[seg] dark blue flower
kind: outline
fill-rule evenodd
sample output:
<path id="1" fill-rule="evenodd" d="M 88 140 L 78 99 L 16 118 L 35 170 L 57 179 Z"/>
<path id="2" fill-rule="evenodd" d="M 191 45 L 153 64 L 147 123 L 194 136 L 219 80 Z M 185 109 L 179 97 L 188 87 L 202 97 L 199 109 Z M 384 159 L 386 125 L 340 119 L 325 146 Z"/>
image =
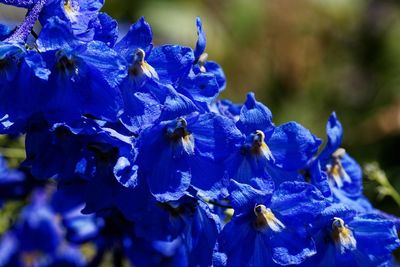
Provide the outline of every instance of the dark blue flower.
<path id="1" fill-rule="evenodd" d="M 222 180 L 224 176 L 223 160 L 234 149 L 238 139 L 240 139 L 240 134 L 232 122 L 225 118 L 215 114 L 210 113 L 208 114 L 195 114 L 188 116 L 180 117 L 174 120 L 161 122 L 143 131 L 138 140 L 139 154 L 141 169 L 148 182 L 151 191 L 159 201 L 165 201 L 176 200 L 183 196 L 191 184 L 198 189 L 214 196 L 220 194 L 220 188 Z"/>
<path id="2" fill-rule="evenodd" d="M 88 43 L 82 43 L 75 38 L 70 31 L 68 24 L 53 16 L 44 26 L 37 41 L 38 46 L 40 51 L 45 53 L 45 57 L 51 72 L 44 96 L 47 100 L 46 109 L 46 115 L 50 118 L 54 118 L 58 121 L 64 120 L 69 121 L 77 119 L 82 115 L 91 116 L 97 118 L 115 121 L 117 117 L 122 111 L 122 99 L 118 87 L 119 84 L 126 75 L 126 69 L 122 61 L 114 50 L 110 49 L 106 44 L 98 41 L 92 41 Z"/>
<path id="3" fill-rule="evenodd" d="M 8 200 L 13 199 L 17 199 L 26 195 L 28 190 L 26 184 L 25 174 L 23 172 L 9 168 L 5 159 L 0 155 L 0 197 L 1 195 L 0 202 L 1 207 L 2 202 Z"/>
<path id="4" fill-rule="evenodd" d="M 92 21 L 91 25 L 94 29 L 94 35 L 93 39 L 96 40 L 106 43 L 109 47 L 113 47 L 115 44 L 118 38 L 118 24 L 116 20 L 115 20 L 107 14 L 102 12 L 100 12 L 96 20 Z"/>
<path id="5" fill-rule="evenodd" d="M 45 90 L 44 88 L 49 76 L 50 72 L 47 67 L 40 54 L 30 49 L 27 50 L 23 45 L 16 43 L 10 43 L 0 42 L 0 128 L 0 132 L 5 133 L 19 133 L 23 131 L 28 119 L 35 113 L 40 111 L 45 101 L 43 97 Z"/>
<path id="6" fill-rule="evenodd" d="M 132 259 L 132 265 L 147 266 L 143 261 L 143 256 L 149 253 L 154 255 L 154 260 L 161 258 L 167 258 L 176 261 L 179 254 L 182 259 L 178 261 L 184 266 L 210 266 L 214 247 L 220 227 L 219 218 L 212 211 L 208 204 L 189 195 L 185 195 L 177 201 L 159 203 L 149 192 L 147 186 L 140 186 L 133 189 L 125 189 L 119 197 L 125 201 L 125 206 L 121 209 L 128 218 L 134 222 L 136 236 L 132 241 L 133 243 L 127 247 L 128 258 Z M 153 245 L 159 244 L 156 247 L 162 250 L 155 253 Z M 140 203 L 140 205 L 131 205 L 131 203 Z M 170 248 L 167 252 L 161 248 Z M 144 246 L 144 250 L 138 248 Z M 171 246 L 174 244 L 178 247 Z M 147 240 L 147 244 L 143 241 Z"/>
<path id="7" fill-rule="evenodd" d="M 271 184 L 258 182 L 256 188 L 249 185 L 238 183 L 232 180 L 231 197 L 231 204 L 235 211 L 233 218 L 223 229 L 218 239 L 218 243 L 214 259 L 214 266 L 266 266 L 299 264 L 316 254 L 315 244 L 307 230 L 308 226 L 326 205 L 323 197 L 318 190 L 306 183 L 292 182 L 285 182 L 273 193 Z"/>
<path id="8" fill-rule="evenodd" d="M 77 37 L 84 40 L 93 40 L 94 30 L 91 26 L 93 22 L 97 19 L 100 10 L 104 3 L 104 0 L 49 0 L 46 4 L 41 14 L 40 19 L 42 25 L 46 24 L 47 20 L 52 17 L 55 16 L 66 22 L 71 25 L 72 33 Z"/>
<path id="9" fill-rule="evenodd" d="M 196 21 L 198 38 L 194 52 L 194 59 L 192 68 L 185 79 L 182 79 L 177 89 L 180 92 L 190 97 L 204 107 L 204 104 L 209 104 L 213 102 L 221 91 L 225 89 L 226 82 L 224 73 L 221 67 L 216 63 L 212 61 L 208 61 L 208 54 L 204 53 L 206 45 L 206 37 L 202 25 L 201 19 L 198 17 Z"/>
<path id="10" fill-rule="evenodd" d="M 341 204 L 335 204 L 325 209 L 316 221 L 319 230 L 315 236 L 318 245 L 317 254 L 315 257 L 304 263 L 304 266 L 326 266 L 330 267 L 341 266 L 348 263 L 352 266 L 390 266 L 391 258 L 391 253 L 400 246 L 400 242 L 398 238 L 396 230 L 393 223 L 375 214 L 363 214 L 357 215 L 356 211 Z"/>
<path id="11" fill-rule="evenodd" d="M 326 127 L 327 135 L 327 142 L 322 152 L 314 161 L 313 165 L 321 165 L 320 170 L 311 175 L 317 178 L 313 182 L 318 187 L 324 187 L 327 195 L 331 194 L 338 201 L 356 204 L 354 207 L 358 206 L 362 209 L 368 209 L 369 204 L 365 203 L 360 205 L 357 203 L 360 199 L 363 203 L 362 189 L 362 170 L 358 163 L 346 153 L 344 149 L 340 147 L 342 143 L 343 133 L 343 128 L 335 113 L 332 113 L 329 119 Z"/>
<path id="12" fill-rule="evenodd" d="M 193 51 L 189 48 L 173 45 L 166 45 L 159 47 L 153 49 L 152 38 L 152 32 L 150 27 L 143 17 L 134 23 L 130 28 L 127 34 L 116 44 L 115 49 L 119 54 L 125 58 L 128 70 L 128 75 L 120 86 L 124 103 L 124 112 L 121 116 L 121 122 L 132 132 L 136 134 L 153 123 L 161 117 L 164 120 L 172 119 L 178 115 L 171 115 L 171 113 L 179 112 L 178 116 L 189 111 L 189 113 L 195 110 L 194 104 L 186 97 L 178 93 L 174 88 L 179 79 L 188 73 L 193 60 Z"/>
<path id="13" fill-rule="evenodd" d="M 298 171 L 305 167 L 317 151 L 321 141 L 316 137 L 307 129 L 295 122 L 290 122 L 277 127 L 272 123 L 272 115 L 269 109 L 262 104 L 256 101 L 253 93 L 249 93 L 247 99 L 240 112 L 240 116 L 236 124 L 243 136 L 242 143 L 240 147 L 229 158 L 226 163 L 230 178 L 232 178 L 240 182 L 246 182 L 253 177 L 268 178 L 273 178 L 278 184 L 285 180 L 302 180 L 303 178 L 299 176 Z"/>
<path id="14" fill-rule="evenodd" d="M 95 122 L 88 120 L 83 120 L 81 124 L 73 127 L 63 123 L 54 124 L 48 128 L 44 127 L 28 131 L 26 140 L 27 156 L 26 166 L 31 166 L 31 172 L 35 177 L 44 179 L 52 177 L 56 178 L 59 182 L 61 192 L 66 192 L 62 201 L 67 210 L 69 202 L 71 206 L 81 203 L 86 203 L 85 212 L 90 213 L 115 205 L 116 194 L 125 187 L 134 187 L 138 184 L 137 175 L 138 167 L 136 163 L 136 151 L 132 138 L 124 136 L 109 128 L 101 127 Z"/>
<path id="15" fill-rule="evenodd" d="M 76 264 L 67 266 L 84 266 L 85 260 L 80 252 L 69 244 L 63 242 L 63 236 L 62 227 L 56 215 L 49 204 L 49 193 L 42 188 L 34 191 L 31 198 L 31 203 L 24 207 L 16 224 L 6 232 L 0 243 L 0 266 L 37 266 L 41 267 L 54 266 L 61 266 L 54 263 L 65 262 Z"/>

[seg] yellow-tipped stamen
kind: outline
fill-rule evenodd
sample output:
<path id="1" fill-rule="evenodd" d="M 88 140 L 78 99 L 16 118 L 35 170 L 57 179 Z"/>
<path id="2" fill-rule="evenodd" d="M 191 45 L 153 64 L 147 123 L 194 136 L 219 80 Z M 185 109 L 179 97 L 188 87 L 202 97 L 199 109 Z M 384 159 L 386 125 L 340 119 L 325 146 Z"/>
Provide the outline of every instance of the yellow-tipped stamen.
<path id="1" fill-rule="evenodd" d="M 255 155 L 262 156 L 263 156 L 269 160 L 273 159 L 273 156 L 268 146 L 265 142 L 265 135 L 262 130 L 258 130 L 253 133 L 253 141 L 251 147 L 251 153 Z"/>
<path id="2" fill-rule="evenodd" d="M 198 64 L 200 68 L 200 72 L 206 72 L 205 64 L 206 64 L 208 58 L 208 54 L 206 53 L 202 53 L 204 54 L 201 54 L 198 60 Z"/>
<path id="3" fill-rule="evenodd" d="M 145 61 L 145 51 L 139 48 L 135 51 L 133 58 L 133 62 L 129 70 L 129 72 L 133 77 L 139 76 L 143 74 L 147 76 L 148 77 L 152 77 L 157 79 L 159 78 L 157 73 L 153 67 Z"/>
<path id="4" fill-rule="evenodd" d="M 337 249 L 342 253 L 343 253 L 347 250 L 352 250 L 356 249 L 357 243 L 352 231 L 346 226 L 342 218 L 334 217 L 332 224 L 332 237 L 335 243 Z"/>
<path id="5" fill-rule="evenodd" d="M 77 21 L 77 11 L 79 11 L 79 6 L 74 6 L 71 0 L 64 0 L 64 9 L 67 15 L 71 21 Z"/>
<path id="6" fill-rule="evenodd" d="M 260 231 L 264 231 L 268 229 L 270 229 L 275 232 L 281 232 L 284 228 L 285 230 L 285 225 L 277 218 L 275 216 L 273 212 L 268 207 L 267 209 L 265 205 L 259 204 L 254 207 L 254 212 L 256 216 L 256 219 L 254 223 L 255 228 Z"/>
<path id="7" fill-rule="evenodd" d="M 181 144 L 188 153 L 193 153 L 194 149 L 194 140 L 193 136 L 187 129 L 187 121 L 183 118 L 178 118 L 175 125 L 171 127 L 171 126 L 167 127 L 167 135 L 170 140 L 176 145 L 177 144 Z"/>
<path id="8" fill-rule="evenodd" d="M 326 166 L 329 177 L 331 178 L 338 188 L 342 188 L 344 184 L 344 182 L 350 183 L 352 182 L 350 177 L 347 173 L 343 167 L 341 163 L 341 159 L 344 155 L 346 153 L 344 149 L 342 148 L 338 148 L 332 155 L 332 164 L 327 164 Z"/>

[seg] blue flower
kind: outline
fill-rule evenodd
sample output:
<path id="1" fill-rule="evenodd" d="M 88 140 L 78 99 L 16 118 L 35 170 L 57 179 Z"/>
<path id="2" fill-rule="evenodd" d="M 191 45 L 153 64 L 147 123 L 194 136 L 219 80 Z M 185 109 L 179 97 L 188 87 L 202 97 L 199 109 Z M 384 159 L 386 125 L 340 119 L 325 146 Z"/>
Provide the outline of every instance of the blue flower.
<path id="1" fill-rule="evenodd" d="M 295 122 L 290 122 L 277 127 L 272 123 L 272 115 L 269 109 L 260 103 L 256 101 L 253 93 L 249 93 L 247 99 L 240 112 L 240 116 L 236 124 L 243 136 L 242 144 L 236 152 L 231 155 L 226 164 L 230 177 L 240 182 L 246 182 L 253 177 L 268 178 L 273 178 L 278 184 L 284 180 L 302 180 L 303 178 L 299 176 L 298 171 L 305 167 L 317 151 L 321 141 L 316 137 L 307 129 Z"/>
<path id="2" fill-rule="evenodd" d="M 193 59 L 193 54 L 192 49 L 175 45 L 166 45 L 159 47 L 153 49 L 152 38 L 152 32 L 150 26 L 142 17 L 135 23 L 130 28 L 127 34 L 116 44 L 115 49 L 119 54 L 125 58 L 128 71 L 128 75 L 120 86 L 124 103 L 124 112 L 121 116 L 121 122 L 133 133 L 137 134 L 143 129 L 149 126 L 161 117 L 164 120 L 175 118 L 171 113 L 179 112 L 178 113 L 197 110 L 194 105 L 187 97 L 176 92 L 174 87 L 178 82 L 181 76 L 184 77 L 189 72 Z"/>
<path id="3" fill-rule="evenodd" d="M 93 39 L 94 29 L 91 27 L 93 22 L 98 18 L 99 11 L 104 4 L 104 0 L 49 0 L 46 4 L 39 18 L 42 24 L 45 25 L 48 19 L 54 16 L 58 16 L 57 17 L 71 25 L 71 28 L 74 35 L 80 39 L 88 41 Z"/>
<path id="4" fill-rule="evenodd" d="M 204 104 L 210 104 L 215 100 L 219 93 L 225 89 L 226 82 L 224 73 L 221 67 L 216 63 L 212 61 L 208 61 L 208 54 L 204 53 L 206 45 L 206 38 L 205 33 L 203 30 L 201 19 L 198 17 L 196 21 L 198 38 L 194 52 L 194 60 L 193 65 L 187 76 L 180 83 L 177 90 L 183 94 L 189 96 L 201 106 L 207 110 L 207 106 Z"/>
<path id="5" fill-rule="evenodd" d="M 68 121 L 73 121 L 83 115 L 90 116 L 101 119 L 115 121 L 122 111 L 123 105 L 118 86 L 126 75 L 126 69 L 122 61 L 114 50 L 110 49 L 106 44 L 98 41 L 92 41 L 88 43 L 82 43 L 75 38 L 72 34 L 67 23 L 62 21 L 56 17 L 52 17 L 44 26 L 37 41 L 38 46 L 40 51 L 43 52 L 51 72 L 44 96 L 47 100 L 46 109 L 46 114 L 48 118 L 56 118 L 57 121 L 63 120 Z M 52 37 L 57 35 L 57 39 Z"/>
<path id="6" fill-rule="evenodd" d="M 356 211 L 341 204 L 335 204 L 325 209 L 318 218 L 316 224 L 319 231 L 314 235 L 318 245 L 317 254 L 315 257 L 304 263 L 304 266 L 343 266 L 343 264 L 349 264 L 352 266 L 390 266 L 392 251 L 399 247 L 400 244 L 394 224 L 388 220 L 375 214 L 361 214 L 357 215 Z"/>
<path id="7" fill-rule="evenodd" d="M 49 205 L 48 195 L 43 189 L 39 189 L 33 192 L 31 203 L 24 207 L 16 224 L 4 234 L 0 242 L 0 266 L 37 266 L 41 267 L 60 266 L 67 264 L 64 266 L 74 266 L 81 267 L 85 266 L 85 259 L 78 249 L 63 241 L 63 236 L 62 227 L 56 215 Z"/>
<path id="8" fill-rule="evenodd" d="M 49 76 L 50 72 L 47 68 L 45 63 L 40 54 L 30 49 L 26 49 L 23 45 L 16 43 L 12 43 L 0 42 L 0 133 L 19 133 L 23 131 L 28 119 L 41 110 L 42 107 L 45 102 L 42 97 L 45 91 L 44 88 Z M 31 86 L 26 86 L 28 84 Z"/>
<path id="9" fill-rule="evenodd" d="M 5 159 L 0 155 L 0 197 L 1 195 L 0 202 L 1 207 L 2 202 L 11 199 L 17 199 L 26 195 L 28 190 L 26 184 L 26 180 L 25 175 L 23 172 L 9 168 Z"/>
<path id="10" fill-rule="evenodd" d="M 59 181 L 61 191 L 67 192 L 63 201 L 64 206 L 71 202 L 72 206 L 80 202 L 86 203 L 85 212 L 90 213 L 115 205 L 115 195 L 125 187 L 135 187 L 138 182 L 137 176 L 138 166 L 136 162 L 137 152 L 132 138 L 124 136 L 111 129 L 99 126 L 96 122 L 85 120 L 80 125 L 72 126 L 62 123 L 55 124 L 48 128 L 43 127 L 35 130 L 28 131 L 26 139 L 27 159 L 25 166 L 31 166 L 31 173 L 36 177 L 44 179 L 53 177 Z"/>
<path id="11" fill-rule="evenodd" d="M 234 150 L 238 139 L 240 140 L 240 134 L 234 125 L 232 121 L 215 114 L 210 113 L 200 115 L 196 114 L 185 116 L 169 121 L 163 121 L 143 131 L 138 139 L 139 159 L 141 170 L 146 178 L 152 193 L 159 201 L 167 201 L 176 200 L 183 196 L 191 184 L 197 189 L 212 196 L 220 195 L 221 183 L 224 176 L 223 160 Z"/>
<path id="12" fill-rule="evenodd" d="M 125 216 L 135 223 L 135 237 L 132 244 L 127 247 L 127 256 L 132 259 L 132 264 L 136 266 L 148 266 L 143 261 L 144 255 L 150 254 L 154 254 L 152 260 L 157 260 L 160 258 L 170 258 L 174 263 L 176 259 L 184 266 L 210 266 L 214 247 L 220 227 L 220 223 L 219 219 L 212 211 L 208 204 L 201 200 L 196 199 L 188 194 L 175 201 L 160 203 L 150 194 L 146 185 L 130 189 L 126 189 L 119 197 L 125 200 L 125 206 L 123 210 Z M 140 203 L 139 205 L 134 206 L 129 203 Z M 181 259 L 174 258 L 180 254 Z M 146 245 L 143 240 L 148 240 Z M 147 248 L 142 250 L 139 247 Z"/>
<path id="13" fill-rule="evenodd" d="M 256 179 L 253 183 L 255 187 L 246 184 L 242 184 L 232 181 L 231 196 L 231 204 L 235 211 L 233 218 L 223 229 L 218 239 L 214 261 L 214 266 L 266 266 L 300 264 L 308 258 L 316 254 L 315 244 L 307 230 L 308 224 L 312 223 L 314 219 L 325 207 L 326 203 L 319 191 L 309 184 L 297 182 L 285 182 L 274 192 L 270 183 L 263 183 Z"/>
<path id="14" fill-rule="evenodd" d="M 115 44 L 118 38 L 118 24 L 116 20 L 115 20 L 107 14 L 102 12 L 101 11 L 98 15 L 97 19 L 91 22 L 91 27 L 94 28 L 94 35 L 93 39 L 96 40 L 106 43 L 109 47 L 113 47 Z"/>
<path id="15" fill-rule="evenodd" d="M 325 146 L 321 153 L 309 165 L 309 170 L 312 183 L 319 188 L 324 195 L 330 198 L 330 201 L 343 203 L 361 212 L 373 212 L 373 208 L 367 199 L 362 194 L 362 170 L 358 163 L 346 153 L 344 149 L 340 147 L 342 142 L 343 134 L 343 128 L 335 113 L 332 113 L 328 121 L 326 128 L 328 140 Z"/>

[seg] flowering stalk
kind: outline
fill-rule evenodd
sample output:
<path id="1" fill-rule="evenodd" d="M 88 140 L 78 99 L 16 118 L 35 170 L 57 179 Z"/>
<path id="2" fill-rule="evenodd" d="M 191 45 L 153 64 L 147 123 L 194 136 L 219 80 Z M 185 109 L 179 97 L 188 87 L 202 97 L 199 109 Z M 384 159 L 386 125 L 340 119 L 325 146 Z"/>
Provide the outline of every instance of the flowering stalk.
<path id="1" fill-rule="evenodd" d="M 0 0 L 0 3 L 7 4 L 5 5 L 10 5 L 23 8 L 30 8 L 38 1 L 36 0 Z"/>
<path id="2" fill-rule="evenodd" d="M 28 12 L 24 21 L 15 31 L 10 37 L 5 40 L 7 42 L 25 42 L 31 31 L 34 25 L 38 19 L 41 12 L 46 2 L 46 0 L 38 0 L 32 8 Z M 22 3 L 24 1 L 18 1 Z"/>

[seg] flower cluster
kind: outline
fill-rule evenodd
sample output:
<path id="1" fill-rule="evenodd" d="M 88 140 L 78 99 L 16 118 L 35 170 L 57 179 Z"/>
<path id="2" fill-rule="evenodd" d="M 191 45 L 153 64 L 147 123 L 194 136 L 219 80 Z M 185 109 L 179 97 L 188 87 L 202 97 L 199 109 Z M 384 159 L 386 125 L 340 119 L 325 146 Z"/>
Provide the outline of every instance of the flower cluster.
<path id="1" fill-rule="evenodd" d="M 103 0 L 1 0 L 0 2 L 29 9 L 25 21 L 13 31 L 1 25 L 0 33 L 0 133 L 13 136 L 25 134 L 26 158 L 18 170 L 10 170 L 2 158 L 0 162 L 0 200 L 5 207 L 12 201 L 22 201 L 19 218 L 2 236 L 0 244 L 0 266 L 97 266 L 111 255 L 115 267 L 127 262 L 135 266 L 319 266 L 393 266 L 392 253 L 400 244 L 396 230 L 398 220 L 373 208 L 363 195 L 361 167 L 341 148 L 343 129 L 334 112 L 330 117 L 327 126 L 327 142 L 320 151 L 322 141 L 297 122 L 274 125 L 270 110 L 249 93 L 243 105 L 216 99 L 226 85 L 224 73 L 218 64 L 209 60 L 205 52 L 206 40 L 201 21 L 197 19 L 198 40 L 194 48 L 176 45 L 153 46 L 151 28 L 144 18 L 139 18 L 120 39 L 117 21 L 101 11 Z M 32 28 L 38 20 L 42 26 L 40 33 L 31 38 Z"/>

